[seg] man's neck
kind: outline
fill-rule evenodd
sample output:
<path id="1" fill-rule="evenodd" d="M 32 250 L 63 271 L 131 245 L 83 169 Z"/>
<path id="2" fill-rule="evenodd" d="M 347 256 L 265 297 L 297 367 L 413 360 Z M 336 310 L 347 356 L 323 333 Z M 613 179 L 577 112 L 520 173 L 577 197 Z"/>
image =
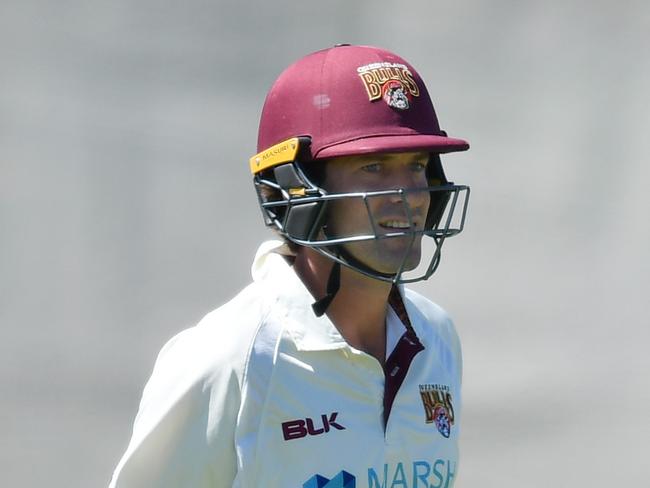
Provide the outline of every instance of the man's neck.
<path id="1" fill-rule="evenodd" d="M 339 291 L 325 312 L 344 338 L 350 345 L 375 357 L 382 365 L 385 361 L 386 347 L 386 318 L 388 298 L 391 288 L 390 283 L 368 277 L 342 265 Z M 325 296 L 328 281 L 333 264 L 332 260 L 309 248 L 303 247 L 298 251 L 294 265 L 294 270 L 314 297 L 318 299 Z"/>

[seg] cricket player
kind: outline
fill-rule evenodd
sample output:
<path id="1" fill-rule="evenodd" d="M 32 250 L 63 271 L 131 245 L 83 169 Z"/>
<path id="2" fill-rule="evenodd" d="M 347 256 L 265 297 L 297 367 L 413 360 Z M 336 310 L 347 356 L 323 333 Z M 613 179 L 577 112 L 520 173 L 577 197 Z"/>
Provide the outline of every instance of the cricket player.
<path id="1" fill-rule="evenodd" d="M 468 149 L 468 143 L 442 131 L 425 85 L 413 66 L 396 54 L 376 47 L 340 45 L 305 56 L 285 70 L 269 90 L 260 120 L 257 153 L 248 161 L 264 220 L 277 237 L 261 245 L 252 265 L 252 283 L 229 302 L 206 316 L 199 324 L 175 336 L 162 348 L 142 397 L 130 443 L 115 470 L 110 486 L 117 488 L 253 488 L 452 487 L 457 476 L 461 397 L 461 349 L 454 325 L 442 309 L 403 284 L 429 278 L 438 266 L 443 242 L 463 229 L 469 188 L 448 182 L 439 155 Z"/>

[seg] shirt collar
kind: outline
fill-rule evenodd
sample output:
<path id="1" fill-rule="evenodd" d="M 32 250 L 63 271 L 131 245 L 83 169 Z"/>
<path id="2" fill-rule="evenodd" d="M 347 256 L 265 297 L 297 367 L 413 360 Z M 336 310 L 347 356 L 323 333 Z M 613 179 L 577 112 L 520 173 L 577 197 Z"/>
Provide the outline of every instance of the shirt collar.
<path id="1" fill-rule="evenodd" d="M 262 286 L 265 294 L 274 297 L 274 307 L 281 318 L 299 350 L 330 350 L 350 347 L 326 314 L 318 318 L 313 312 L 312 305 L 316 300 L 311 294 L 289 264 L 283 255 L 291 254 L 285 244 L 277 239 L 263 242 L 256 254 L 251 270 L 254 281 Z M 414 331 L 409 317 L 417 316 L 410 303 L 404 299 L 404 291 L 401 285 L 392 289 L 389 312 L 395 314 L 393 318 L 400 322 L 403 328 L 394 327 L 393 332 L 401 336 L 405 330 L 412 332 L 416 339 L 421 331 Z"/>
<path id="2" fill-rule="evenodd" d="M 286 246 L 280 241 L 267 241 L 262 244 L 258 250 L 252 266 L 252 274 L 254 281 L 262 286 L 266 293 L 274 297 L 275 314 L 284 324 L 299 350 L 329 350 L 350 347 L 327 316 L 316 317 L 311 306 L 316 300 L 307 289 L 282 254 L 287 254 Z"/>
<path id="3" fill-rule="evenodd" d="M 390 306 L 387 311 L 386 324 L 386 350 L 385 355 L 386 360 L 394 350 L 401 338 L 407 330 L 404 324 L 396 313 L 392 306 Z"/>

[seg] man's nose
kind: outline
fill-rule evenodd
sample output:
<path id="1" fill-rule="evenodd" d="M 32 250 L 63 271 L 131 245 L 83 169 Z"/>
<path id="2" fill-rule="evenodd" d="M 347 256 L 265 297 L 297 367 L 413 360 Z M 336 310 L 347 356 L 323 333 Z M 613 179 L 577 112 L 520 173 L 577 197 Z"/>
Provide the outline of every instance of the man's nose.
<path id="1" fill-rule="evenodd" d="M 423 173 L 416 173 L 409 171 L 407 172 L 397 172 L 393 179 L 392 187 L 396 189 L 401 189 L 405 192 L 391 195 L 391 201 L 394 203 L 401 203 L 404 199 L 413 208 L 428 206 L 430 199 L 429 192 L 425 190 L 419 191 L 414 191 L 428 187 L 427 178 Z"/>

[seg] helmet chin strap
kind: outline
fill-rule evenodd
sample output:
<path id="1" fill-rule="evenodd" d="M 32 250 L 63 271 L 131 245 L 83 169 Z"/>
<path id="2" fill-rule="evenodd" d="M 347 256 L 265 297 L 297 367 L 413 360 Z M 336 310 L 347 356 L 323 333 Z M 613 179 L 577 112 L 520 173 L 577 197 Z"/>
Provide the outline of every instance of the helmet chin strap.
<path id="1" fill-rule="evenodd" d="M 312 309 L 317 317 L 321 317 L 325 312 L 335 297 L 340 288 L 340 263 L 336 262 L 335 261 L 329 275 L 326 291 L 326 295 L 312 304 Z"/>
<path id="2" fill-rule="evenodd" d="M 363 272 L 374 279 L 389 278 L 395 285 L 395 278 L 402 275 L 403 266 L 413 246 L 414 239 L 412 238 L 407 249 L 404 254 L 400 268 L 398 272 L 394 274 L 384 273 L 378 271 L 366 265 L 356 258 L 341 245 L 337 245 L 332 248 L 333 254 L 347 266 L 358 272 Z M 312 308 L 317 317 L 321 317 L 326 311 L 340 289 L 340 284 L 341 262 L 335 260 L 328 279 L 326 295 L 312 304 Z M 327 236 L 327 230 L 325 225 L 321 231 Z"/>
<path id="3" fill-rule="evenodd" d="M 340 288 L 341 263 L 335 260 L 329 275 L 326 291 L 326 295 L 312 304 L 312 309 L 317 317 L 324 315 Z M 343 255 L 347 254 L 341 245 L 334 246 L 334 254 L 348 262 L 352 258 L 349 255 L 344 257 Z M 320 231 L 327 235 L 326 225 Z"/>
<path id="4" fill-rule="evenodd" d="M 312 304 L 312 308 L 316 316 L 319 317 L 324 314 L 340 289 L 340 285 L 341 263 L 335 260 L 329 276 L 326 291 L 326 295 Z M 347 263 L 362 267 L 374 273 L 382 275 L 383 274 L 364 265 L 350 255 L 340 246 L 336 246 L 338 250 L 337 254 L 340 258 L 344 258 Z M 385 276 L 387 277 L 392 276 L 387 274 Z M 353 266 L 351 269 L 356 270 Z"/>

